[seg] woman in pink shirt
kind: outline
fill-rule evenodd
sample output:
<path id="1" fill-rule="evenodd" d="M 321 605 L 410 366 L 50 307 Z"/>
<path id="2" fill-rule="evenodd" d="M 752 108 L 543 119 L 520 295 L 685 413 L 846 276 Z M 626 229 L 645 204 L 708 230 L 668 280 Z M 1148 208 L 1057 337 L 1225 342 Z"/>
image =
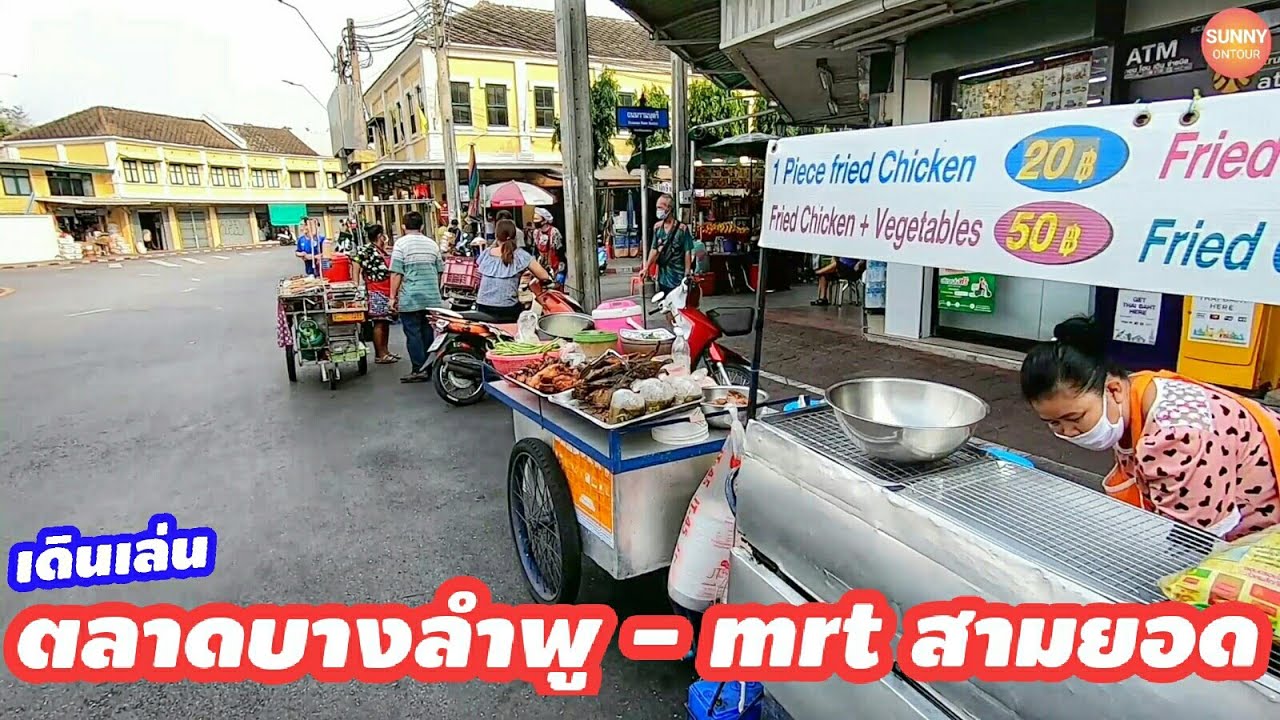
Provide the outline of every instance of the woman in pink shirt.
<path id="1" fill-rule="evenodd" d="M 1089 319 L 1072 319 L 1055 327 L 1055 341 L 1038 345 L 1029 352 L 1021 368 L 1021 387 L 1025 398 L 1059 438 L 1090 450 L 1113 452 L 1117 461 L 1106 488 L 1114 497 L 1230 540 L 1280 523 L 1277 465 L 1280 460 L 1280 414 L 1229 391 L 1168 372 L 1130 374 L 1104 358 L 1105 339 Z"/>

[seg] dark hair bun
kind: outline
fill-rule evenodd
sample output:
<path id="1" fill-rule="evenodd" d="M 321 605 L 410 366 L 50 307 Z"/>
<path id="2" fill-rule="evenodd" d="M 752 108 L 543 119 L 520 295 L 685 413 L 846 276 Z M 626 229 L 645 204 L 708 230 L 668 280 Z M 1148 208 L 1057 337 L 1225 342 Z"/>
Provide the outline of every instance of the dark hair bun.
<path id="1" fill-rule="evenodd" d="M 1055 326 L 1054 331 L 1054 336 L 1058 343 L 1074 349 L 1088 357 L 1102 359 L 1106 354 L 1106 338 L 1092 318 L 1080 316 L 1068 319 Z"/>

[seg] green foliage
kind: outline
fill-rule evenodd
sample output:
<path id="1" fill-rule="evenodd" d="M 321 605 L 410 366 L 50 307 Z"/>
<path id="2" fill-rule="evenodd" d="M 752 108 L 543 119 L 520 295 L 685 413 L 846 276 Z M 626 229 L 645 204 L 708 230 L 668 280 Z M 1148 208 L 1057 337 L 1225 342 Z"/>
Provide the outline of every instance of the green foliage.
<path id="1" fill-rule="evenodd" d="M 590 104 L 594 167 L 600 169 L 615 164 L 617 159 L 611 140 L 617 131 L 616 120 L 616 108 L 618 104 L 620 89 L 613 71 L 605 70 L 593 82 L 590 89 Z M 555 121 L 551 140 L 553 147 L 559 147 L 561 142 L 560 118 Z"/>
<path id="2" fill-rule="evenodd" d="M 704 80 L 695 80 L 688 84 L 688 113 L 690 127 L 721 120 L 744 116 L 750 112 L 747 99 Z M 699 140 L 705 139 L 713 141 L 748 132 L 748 120 L 739 120 L 734 122 L 701 130 L 702 136 Z"/>
<path id="3" fill-rule="evenodd" d="M 0 105 L 0 138 L 3 138 L 30 127 L 29 118 L 23 109 L 19 106 L 8 106 Z"/>
<path id="4" fill-rule="evenodd" d="M 651 84 L 644 87 L 641 94 L 647 106 L 654 108 L 670 108 L 670 99 L 668 93 L 663 87 Z M 651 147 L 670 143 L 670 131 L 665 129 L 657 131 L 646 140 L 646 144 Z M 638 149 L 638 141 L 632 137 L 631 144 L 633 151 Z"/>

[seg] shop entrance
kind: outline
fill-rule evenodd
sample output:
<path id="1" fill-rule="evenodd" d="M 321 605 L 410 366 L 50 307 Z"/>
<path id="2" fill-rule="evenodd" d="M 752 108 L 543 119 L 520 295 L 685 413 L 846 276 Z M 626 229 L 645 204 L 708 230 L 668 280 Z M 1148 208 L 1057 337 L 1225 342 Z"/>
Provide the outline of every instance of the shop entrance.
<path id="1" fill-rule="evenodd" d="M 143 233 L 149 232 L 150 239 L 146 244 L 147 251 L 157 251 L 170 249 L 166 239 L 164 218 L 161 211 L 139 211 L 137 215 L 139 228 L 139 240 L 147 236 Z"/>

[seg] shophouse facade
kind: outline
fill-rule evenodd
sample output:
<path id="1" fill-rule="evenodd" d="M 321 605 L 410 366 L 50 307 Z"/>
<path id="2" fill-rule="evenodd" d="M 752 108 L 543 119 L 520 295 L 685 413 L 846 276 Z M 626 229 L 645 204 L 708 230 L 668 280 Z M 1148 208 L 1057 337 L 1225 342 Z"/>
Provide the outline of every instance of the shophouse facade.
<path id="1" fill-rule="evenodd" d="M 453 120 L 459 169 L 465 170 L 473 149 L 483 185 L 516 178 L 559 194 L 562 163 L 560 149 L 551 142 L 560 114 L 559 70 L 557 64 L 554 13 L 488 2 L 481 2 L 450 17 L 448 54 L 449 106 L 441 107 L 438 100 L 436 56 L 428 38 L 412 39 L 382 74 L 366 85 L 364 99 L 369 115 L 368 140 L 378 158 L 342 184 L 355 198 L 381 201 L 428 196 L 445 205 L 442 113 L 449 113 Z M 646 88 L 655 87 L 670 92 L 671 55 L 633 21 L 589 16 L 588 29 L 592 81 L 607 69 L 613 73 L 620 90 L 620 104 L 636 103 Z M 632 151 L 629 137 L 621 133 L 613 139 L 615 154 L 624 166 Z M 599 171 L 599 180 L 639 182 L 620 167 Z M 395 226 L 400 205 L 383 205 L 378 220 Z"/>
<path id="2" fill-rule="evenodd" d="M 95 228 L 105 233 L 113 224 L 130 243 L 140 243 L 146 229 L 154 250 L 183 250 L 247 245 L 267 240 L 268 206 L 275 204 L 306 205 L 308 214 L 321 220 L 328 233 L 337 233 L 340 219 L 347 214 L 346 194 L 338 189 L 342 167 L 337 159 L 321 157 L 288 129 L 223 123 L 211 117 L 187 118 L 108 107 L 92 107 L 7 137 L 0 145 L 0 177 L 4 178 L 0 201 L 0 221 L 18 215 L 47 217 L 48 232 L 64 231 L 78 236 Z M 5 236 L 0 242 L 21 242 L 22 238 Z"/>
<path id="3" fill-rule="evenodd" d="M 953 0 L 724 0 L 694 4 L 693 14 L 716 7 L 719 24 L 674 21 L 659 2 L 626 2 L 628 11 L 698 69 L 703 65 L 733 63 L 751 85 L 774 100 L 797 121 L 838 124 L 910 124 L 1188 97 L 1198 90 L 1202 95 L 1269 90 L 1280 84 L 1280 53 L 1249 83 L 1228 83 L 1212 76 L 1199 52 L 1199 34 L 1205 21 L 1219 10 L 1244 5 L 1271 17 L 1277 2 L 1243 3 L 1220 0 Z M 953 347 L 959 342 L 1011 358 L 1036 341 L 1049 340 L 1056 323 L 1075 315 L 1092 315 L 1106 327 L 1113 322 L 1119 290 L 1029 278 L 997 276 L 994 313 L 958 312 L 939 308 L 939 289 L 947 269 L 889 263 L 887 268 L 883 318 L 873 318 L 869 333 Z M 1152 345 L 1115 341 L 1110 351 L 1131 367 L 1175 367 L 1185 318 L 1182 296 L 1164 296 L 1158 336 Z M 859 84 L 867 82 L 866 57 L 891 66 L 891 83 L 864 108 L 856 101 Z M 713 36 L 720 53 L 699 60 L 692 53 Z"/>

